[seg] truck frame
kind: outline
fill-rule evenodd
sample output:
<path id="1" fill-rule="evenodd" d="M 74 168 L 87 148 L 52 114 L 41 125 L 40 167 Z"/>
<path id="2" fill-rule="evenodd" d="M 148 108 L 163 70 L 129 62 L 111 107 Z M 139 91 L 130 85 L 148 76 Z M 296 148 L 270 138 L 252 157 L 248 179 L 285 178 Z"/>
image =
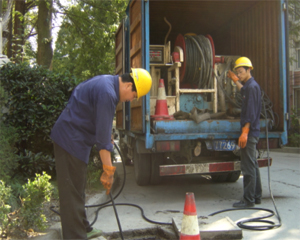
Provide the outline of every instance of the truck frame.
<path id="1" fill-rule="evenodd" d="M 234 85 L 226 76 L 226 72 L 238 57 L 243 56 L 250 58 L 254 67 L 252 74 L 264 93 L 263 100 L 268 106 L 261 118 L 261 131 L 258 146 L 258 162 L 260 167 L 268 166 L 272 159 L 263 158 L 263 151 L 268 148 L 279 148 L 287 143 L 288 114 L 287 89 L 287 71 L 288 61 L 287 56 L 286 3 L 282 0 L 267 1 L 261 0 L 230 1 L 224 0 L 190 1 L 184 0 L 174 1 L 130 0 L 126 11 L 127 15 L 116 33 L 116 74 L 128 73 L 131 68 L 146 68 L 150 73 L 153 80 L 152 90 L 145 96 L 132 102 L 119 103 L 116 110 L 116 126 L 120 136 L 120 147 L 123 157 L 128 161 L 132 160 L 134 165 L 136 181 L 138 185 L 159 184 L 163 176 L 194 174 L 210 175 L 214 182 L 233 182 L 238 180 L 241 173 L 239 151 L 237 140 L 240 135 L 240 120 L 236 106 L 238 102 L 238 94 Z M 175 119 L 164 117 L 158 120 L 154 115 L 160 78 L 164 80 L 168 110 L 170 116 L 180 113 L 188 114 L 205 112 L 209 113 L 211 118 L 198 122 L 191 118 Z M 202 53 L 200 48 L 190 48 L 195 40 L 204 41 L 208 47 L 209 60 L 200 62 L 201 67 L 192 65 L 195 61 L 188 61 L 188 57 L 199 57 Z M 186 77 L 188 71 L 195 71 L 194 68 L 207 71 L 209 80 L 200 88 L 201 76 L 196 84 Z"/>

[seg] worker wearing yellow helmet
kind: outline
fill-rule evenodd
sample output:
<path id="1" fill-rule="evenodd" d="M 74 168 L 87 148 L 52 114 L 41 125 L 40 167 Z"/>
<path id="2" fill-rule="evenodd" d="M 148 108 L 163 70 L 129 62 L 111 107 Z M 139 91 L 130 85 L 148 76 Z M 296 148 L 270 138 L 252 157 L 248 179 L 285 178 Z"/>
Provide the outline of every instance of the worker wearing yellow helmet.
<path id="1" fill-rule="evenodd" d="M 113 183 L 115 168 L 112 164 L 111 157 L 111 151 L 113 150 L 112 131 L 112 124 L 116 108 L 118 102 L 127 102 L 145 95 L 150 91 L 152 84 L 152 78 L 147 70 L 140 68 L 132 68 L 131 73 L 126 73 L 120 76 L 116 75 L 102 75 L 96 76 L 79 84 L 73 91 L 67 105 L 57 120 L 51 131 L 51 139 L 53 140 L 60 205 L 60 211 L 63 239 L 88 239 L 95 237 L 102 232 L 91 227 L 86 217 L 84 196 L 87 167 L 91 150 L 94 145 L 98 150 L 103 167 L 103 172 L 100 179 L 108 195 Z"/>
<path id="2" fill-rule="evenodd" d="M 233 204 L 233 207 L 245 208 L 254 206 L 261 203 L 262 190 L 260 174 L 259 168 L 256 157 L 256 144 L 258 143 L 260 131 L 261 94 L 260 87 L 251 74 L 251 70 L 253 70 L 252 62 L 246 57 L 240 57 L 235 62 L 234 70 L 237 75 L 230 71 L 229 71 L 227 76 L 232 79 L 240 91 L 242 96 L 241 117 L 241 134 L 238 140 L 238 145 L 240 146 L 241 156 L 241 168 L 243 175 L 243 187 L 244 191 L 242 200 Z"/>

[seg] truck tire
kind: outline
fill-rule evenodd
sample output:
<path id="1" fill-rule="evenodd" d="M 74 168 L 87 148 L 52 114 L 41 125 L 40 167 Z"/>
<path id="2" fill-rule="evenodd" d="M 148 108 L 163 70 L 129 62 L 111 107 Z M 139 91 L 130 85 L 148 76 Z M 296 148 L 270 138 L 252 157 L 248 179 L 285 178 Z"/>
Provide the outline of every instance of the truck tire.
<path id="1" fill-rule="evenodd" d="M 136 183 L 141 186 L 143 186 L 148 185 L 150 181 L 151 165 L 151 155 L 149 154 L 141 154 L 137 153 L 136 149 L 134 149 L 134 154 L 133 159 L 135 175 Z"/>
<path id="2" fill-rule="evenodd" d="M 151 171 L 150 184 L 156 185 L 160 183 L 161 183 L 162 177 L 160 176 L 160 172 L 159 165 L 163 163 L 163 159 L 164 155 L 160 153 L 152 153 L 151 156 Z"/>
<path id="3" fill-rule="evenodd" d="M 229 173 L 226 181 L 229 182 L 235 182 L 239 179 L 241 172 L 242 171 L 234 171 L 236 172 L 231 172 Z"/>
<path id="4" fill-rule="evenodd" d="M 212 181 L 218 183 L 225 182 L 227 181 L 228 173 L 215 173 L 217 174 L 213 174 L 211 175 Z"/>

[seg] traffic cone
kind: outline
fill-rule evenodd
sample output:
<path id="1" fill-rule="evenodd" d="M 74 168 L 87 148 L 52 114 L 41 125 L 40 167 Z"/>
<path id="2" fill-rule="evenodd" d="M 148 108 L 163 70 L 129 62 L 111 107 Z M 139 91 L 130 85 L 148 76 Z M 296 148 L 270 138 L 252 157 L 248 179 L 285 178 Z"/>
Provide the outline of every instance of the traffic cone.
<path id="1" fill-rule="evenodd" d="M 199 229 L 197 213 L 196 208 L 194 196 L 194 193 L 190 192 L 187 192 L 185 201 L 183 217 L 181 228 L 180 240 L 201 240 Z"/>
<path id="2" fill-rule="evenodd" d="M 156 102 L 155 115 L 150 116 L 155 120 L 173 120 L 174 118 L 174 117 L 169 115 L 168 110 L 166 95 L 164 83 L 164 80 L 162 79 L 159 80 L 158 94 Z"/>

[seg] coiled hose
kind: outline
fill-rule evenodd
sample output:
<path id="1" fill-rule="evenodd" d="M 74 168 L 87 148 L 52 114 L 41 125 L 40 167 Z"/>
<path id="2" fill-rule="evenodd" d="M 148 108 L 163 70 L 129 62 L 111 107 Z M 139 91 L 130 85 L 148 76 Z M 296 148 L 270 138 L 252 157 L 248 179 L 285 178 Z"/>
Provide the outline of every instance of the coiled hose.
<path id="1" fill-rule="evenodd" d="M 182 81 L 196 85 L 199 89 L 203 89 L 207 88 L 212 84 L 213 74 L 212 76 L 213 70 L 213 56 L 211 44 L 208 38 L 202 35 L 195 36 L 187 35 L 185 36 L 186 52 L 186 68 L 184 77 Z"/>

